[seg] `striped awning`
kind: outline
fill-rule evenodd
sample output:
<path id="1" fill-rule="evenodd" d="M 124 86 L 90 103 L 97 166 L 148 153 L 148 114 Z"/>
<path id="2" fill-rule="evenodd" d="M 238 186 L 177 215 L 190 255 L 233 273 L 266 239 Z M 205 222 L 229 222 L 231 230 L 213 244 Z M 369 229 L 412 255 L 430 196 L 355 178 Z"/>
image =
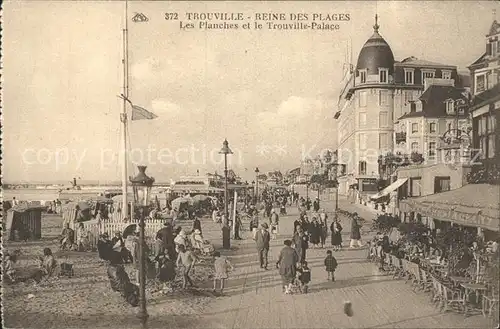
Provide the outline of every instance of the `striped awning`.
<path id="1" fill-rule="evenodd" d="M 388 195 L 392 192 L 396 190 L 405 183 L 408 179 L 409 178 L 402 178 L 398 179 L 394 182 L 385 188 L 381 191 L 376 194 L 371 196 L 370 199 L 373 200 L 377 200 Z"/>
<path id="2" fill-rule="evenodd" d="M 499 231 L 500 221 L 500 187 L 496 185 L 482 184 L 470 184 L 461 188 L 449 191 L 416 198 L 405 199 L 400 202 L 399 209 L 404 212 L 416 212 L 424 216 L 433 218 L 438 220 L 452 222 L 460 225 L 478 227 L 494 231 Z"/>

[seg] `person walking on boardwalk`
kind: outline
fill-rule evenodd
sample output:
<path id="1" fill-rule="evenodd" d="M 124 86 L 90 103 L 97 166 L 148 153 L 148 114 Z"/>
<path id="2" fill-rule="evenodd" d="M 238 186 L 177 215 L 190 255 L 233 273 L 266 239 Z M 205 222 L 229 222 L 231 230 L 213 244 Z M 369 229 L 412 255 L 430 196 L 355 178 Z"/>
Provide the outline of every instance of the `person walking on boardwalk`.
<path id="1" fill-rule="evenodd" d="M 356 244 L 359 247 L 363 247 L 362 243 L 361 242 L 361 234 L 360 232 L 361 224 L 359 220 L 359 217 L 357 213 L 353 213 L 351 216 L 351 235 L 350 248 L 354 248 Z"/>
<path id="2" fill-rule="evenodd" d="M 268 227 L 268 223 L 261 223 L 261 229 L 256 232 L 255 239 L 259 257 L 260 267 L 266 270 L 268 269 L 268 255 L 270 244 L 270 233 L 267 231 Z"/>
<path id="3" fill-rule="evenodd" d="M 293 242 L 295 250 L 297 253 L 299 257 L 300 263 L 304 262 L 306 258 L 306 251 L 308 247 L 308 237 L 304 232 L 301 226 L 297 227 L 297 231 L 294 235 L 293 238 Z"/>
<path id="4" fill-rule="evenodd" d="M 341 233 L 343 228 L 342 227 L 338 219 L 336 214 L 333 222 L 332 223 L 330 228 L 331 232 L 331 243 L 334 249 L 334 251 L 338 251 L 341 250 L 342 246 L 342 238 Z"/>
<path id="5" fill-rule="evenodd" d="M 279 270 L 280 275 L 282 280 L 283 289 L 286 294 L 290 293 L 292 285 L 296 275 L 296 266 L 299 261 L 299 256 L 294 248 L 291 247 L 293 241 L 289 240 L 285 240 L 283 249 L 280 252 L 276 266 Z"/>

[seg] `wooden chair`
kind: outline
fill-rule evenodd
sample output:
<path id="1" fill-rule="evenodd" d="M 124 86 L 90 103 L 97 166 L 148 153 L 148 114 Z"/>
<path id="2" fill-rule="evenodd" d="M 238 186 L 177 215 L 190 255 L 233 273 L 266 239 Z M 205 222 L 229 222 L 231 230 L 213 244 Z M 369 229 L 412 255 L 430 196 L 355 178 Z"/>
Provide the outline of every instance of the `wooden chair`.
<path id="1" fill-rule="evenodd" d="M 460 309 L 463 305 L 463 298 L 460 289 L 457 289 L 449 287 L 443 284 L 441 284 L 442 293 L 443 301 L 443 307 L 442 312 L 446 312 L 447 311 L 449 307 L 456 305 Z"/>
<path id="2" fill-rule="evenodd" d="M 431 290 L 433 286 L 432 279 L 429 273 L 427 273 L 424 269 L 420 268 L 419 269 L 422 281 L 421 282 L 421 289 L 425 292 L 427 292 Z"/>
<path id="3" fill-rule="evenodd" d="M 413 291 L 414 291 L 420 286 L 421 280 L 419 270 L 419 268 L 417 264 L 410 262 L 408 262 L 408 266 L 410 274 L 409 280 L 410 278 L 413 287 Z"/>
<path id="4" fill-rule="evenodd" d="M 403 272 L 401 261 L 401 260 L 394 255 L 390 255 L 391 260 L 392 264 L 393 272 L 393 278 L 399 278 L 402 276 Z"/>
<path id="5" fill-rule="evenodd" d="M 433 276 L 431 276 L 432 286 L 431 302 L 434 304 L 436 304 L 438 306 L 441 304 L 442 300 L 442 293 L 441 286 L 438 280 Z"/>
<path id="6" fill-rule="evenodd" d="M 486 318 L 486 316 L 491 317 L 492 315 L 493 310 L 497 310 L 495 311 L 498 312 L 499 304 L 499 295 L 497 290 L 493 287 L 491 287 L 490 291 L 486 293 L 482 296 L 482 313 Z"/>

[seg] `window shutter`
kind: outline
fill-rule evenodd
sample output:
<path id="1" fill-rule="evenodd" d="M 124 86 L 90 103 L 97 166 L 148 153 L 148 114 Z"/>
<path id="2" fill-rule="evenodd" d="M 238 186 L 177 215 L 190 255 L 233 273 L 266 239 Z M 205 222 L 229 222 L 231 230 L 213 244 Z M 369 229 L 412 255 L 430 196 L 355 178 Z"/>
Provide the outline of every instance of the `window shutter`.
<path id="1" fill-rule="evenodd" d="M 486 45 L 486 53 L 487 55 L 491 55 L 491 45 L 492 44 L 488 43 Z"/>

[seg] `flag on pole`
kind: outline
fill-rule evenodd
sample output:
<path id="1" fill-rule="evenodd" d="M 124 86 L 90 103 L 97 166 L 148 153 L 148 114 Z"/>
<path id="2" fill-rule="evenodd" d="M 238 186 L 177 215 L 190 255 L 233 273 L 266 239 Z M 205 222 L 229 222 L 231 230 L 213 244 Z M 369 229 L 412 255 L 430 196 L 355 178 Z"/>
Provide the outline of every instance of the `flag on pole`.
<path id="1" fill-rule="evenodd" d="M 154 119 L 158 117 L 157 115 L 141 107 L 136 105 L 132 105 L 132 114 L 131 119 L 132 121 L 137 120 L 149 120 Z"/>
<path id="2" fill-rule="evenodd" d="M 126 101 L 131 105 L 132 109 L 132 114 L 131 119 L 132 121 L 139 120 L 149 120 L 154 119 L 158 117 L 157 115 L 137 105 L 135 105 L 126 97 L 122 94 L 119 96 Z"/>

